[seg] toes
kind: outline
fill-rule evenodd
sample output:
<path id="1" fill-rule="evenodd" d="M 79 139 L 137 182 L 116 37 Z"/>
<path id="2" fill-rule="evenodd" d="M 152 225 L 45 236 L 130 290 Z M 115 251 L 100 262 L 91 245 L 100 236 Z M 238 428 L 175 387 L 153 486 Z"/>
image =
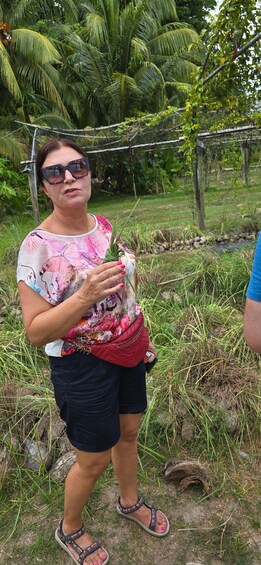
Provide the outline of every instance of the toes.
<path id="1" fill-rule="evenodd" d="M 106 559 L 107 558 L 107 554 L 105 552 L 101 550 L 100 552 L 99 550 L 99 565 L 102 565 L 103 563 Z"/>
<path id="2" fill-rule="evenodd" d="M 162 533 L 166 531 L 167 527 L 167 522 L 166 517 L 162 512 L 158 511 L 157 514 L 157 530 Z"/>
<path id="3" fill-rule="evenodd" d="M 95 557 L 89 558 L 89 560 L 86 560 L 84 563 L 84 565 L 103 565 L 104 562 L 107 556 L 105 552 L 103 551 L 102 551 Z"/>

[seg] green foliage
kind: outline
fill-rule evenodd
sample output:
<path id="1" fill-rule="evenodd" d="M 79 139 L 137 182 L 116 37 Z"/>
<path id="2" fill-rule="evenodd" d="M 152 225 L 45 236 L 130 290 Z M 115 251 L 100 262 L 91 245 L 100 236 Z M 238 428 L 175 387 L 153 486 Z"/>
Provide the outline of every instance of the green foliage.
<path id="1" fill-rule="evenodd" d="M 185 0 L 176 0 L 177 13 L 180 21 L 184 21 L 188 23 L 196 29 L 198 33 L 200 33 L 209 27 L 209 13 L 216 5 L 216 0 L 191 0 L 188 2 Z"/>
<path id="2" fill-rule="evenodd" d="M 1 215 L 5 214 L 9 214 L 25 211 L 29 203 L 29 193 L 27 176 L 26 178 L 20 173 L 16 172 L 8 163 L 7 159 L 0 158 L 0 211 Z"/>
<path id="3" fill-rule="evenodd" d="M 126 117 L 134 115 L 138 112 L 156 112 L 165 108 L 172 97 L 179 99 L 179 86 L 190 82 L 191 73 L 203 59 L 199 48 L 203 46 L 196 32 L 185 24 L 177 22 L 175 3 L 169 0 L 148 2 L 143 0 L 131 1 L 122 7 L 120 0 L 104 0 L 100 2 L 89 2 L 84 6 L 85 18 L 84 25 L 77 32 L 69 28 L 64 28 L 61 38 L 71 52 L 64 66 L 64 73 L 78 85 L 78 94 L 81 98 L 83 109 L 81 122 L 84 126 L 88 123 L 94 126 L 120 122 Z M 193 57 L 189 50 L 193 44 Z"/>
<path id="4" fill-rule="evenodd" d="M 225 126 L 234 125 L 246 119 L 252 120 L 251 110 L 258 97 L 258 86 L 260 47 L 258 42 L 254 44 L 249 51 L 238 57 L 239 50 L 257 35 L 259 27 L 258 2 L 254 0 L 242 4 L 239 0 L 230 0 L 222 3 L 217 16 L 212 23 L 208 38 L 208 53 L 202 68 L 196 71 L 192 89 L 185 106 L 185 124 L 183 129 L 186 139 L 183 147 L 189 163 L 194 160 L 194 153 L 199 129 L 203 127 L 207 128 L 207 122 L 203 117 L 212 111 L 210 121 L 212 129 L 218 129 Z M 223 66 L 221 72 L 210 78 L 212 72 L 219 68 Z M 222 111 L 221 116 L 218 111 Z"/>

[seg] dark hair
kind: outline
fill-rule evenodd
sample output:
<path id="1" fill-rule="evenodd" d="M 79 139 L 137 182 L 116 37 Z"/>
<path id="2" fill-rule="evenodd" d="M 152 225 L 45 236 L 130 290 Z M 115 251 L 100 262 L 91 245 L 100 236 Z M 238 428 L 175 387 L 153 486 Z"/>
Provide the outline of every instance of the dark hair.
<path id="1" fill-rule="evenodd" d="M 45 143 L 39 150 L 36 157 L 36 170 L 37 180 L 40 186 L 42 181 L 41 168 L 47 157 L 49 153 L 63 147 L 69 147 L 75 150 L 82 155 L 85 156 L 86 154 L 83 149 L 79 147 L 76 143 L 68 139 L 57 138 L 53 138 Z"/>

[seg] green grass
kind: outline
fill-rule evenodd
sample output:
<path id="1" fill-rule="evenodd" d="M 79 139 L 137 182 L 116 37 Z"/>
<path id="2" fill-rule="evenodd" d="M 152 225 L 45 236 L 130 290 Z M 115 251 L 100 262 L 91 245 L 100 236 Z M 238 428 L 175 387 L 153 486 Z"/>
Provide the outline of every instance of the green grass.
<path id="1" fill-rule="evenodd" d="M 247 248 L 231 253 L 218 254 L 206 248 L 193 251 L 138 256 L 140 278 L 139 297 L 150 332 L 159 354 L 159 361 L 147 379 L 150 404 L 142 422 L 139 440 L 139 475 L 144 493 L 161 501 L 176 527 L 177 535 L 165 542 L 168 550 L 163 559 L 168 562 L 168 551 L 176 556 L 176 565 L 184 565 L 191 561 L 212 565 L 258 565 L 255 548 L 249 546 L 248 528 L 260 535 L 260 484 L 257 479 L 261 431 L 261 389 L 259 357 L 250 351 L 243 338 L 243 310 L 245 291 L 252 265 L 253 251 Z M 29 436 L 37 440 L 41 424 L 46 418 L 50 425 L 56 409 L 49 377 L 47 360 L 41 349 L 32 347 L 26 339 L 17 301 L 14 249 L 17 253 L 21 241 L 33 224 L 32 217 L 12 218 L 2 221 L 0 245 L 1 284 L 0 297 L 0 439 L 12 456 L 12 467 L 7 474 L 3 474 L 0 495 L 0 517 L 4 524 L 2 532 L 3 563 L 7 563 L 11 552 L 15 565 L 46 562 L 46 556 L 52 553 L 52 565 L 60 564 L 61 554 L 59 548 L 54 546 L 52 531 L 62 513 L 63 486 L 52 480 L 42 467 L 37 473 L 27 469 L 21 443 Z M 139 249 L 153 250 L 156 241 L 161 238 L 188 237 L 199 232 L 193 220 L 190 189 L 181 189 L 170 195 L 142 197 L 130 226 L 126 225 L 126 237 Z M 112 563 L 151 565 L 157 564 L 154 541 L 146 541 L 146 559 L 138 553 L 143 535 L 125 529 L 117 516 L 111 517 L 111 497 L 106 499 L 106 493 L 118 494 L 111 467 L 99 481 L 85 515 L 87 521 L 92 521 L 96 532 L 108 537 L 109 545 L 116 530 L 122 533 L 115 540 L 116 553 Z M 259 222 L 257 181 L 252 179 L 251 187 L 213 187 L 206 192 L 208 234 L 233 233 Z M 165 461 L 174 457 L 197 457 L 209 470 L 210 494 L 206 497 L 197 489 L 180 494 L 162 478 Z M 133 198 L 93 200 L 89 211 L 105 215 L 118 224 L 124 222 L 133 206 Z M 192 505 L 205 507 L 204 520 L 192 524 L 183 513 L 184 507 Z M 237 512 L 222 526 L 225 519 L 216 520 L 216 506 L 225 513 L 227 499 L 240 506 L 241 512 Z M 232 414 L 236 424 L 232 431 L 229 420 Z M 190 427 L 190 435 L 184 436 L 185 423 Z M 23 544 L 29 530 L 29 542 Z M 240 524 L 243 512 L 244 527 Z"/>
<path id="2" fill-rule="evenodd" d="M 191 186 L 182 185 L 169 194 L 160 194 L 140 196 L 140 201 L 131 218 L 124 229 L 124 238 L 138 250 L 144 248 L 151 251 L 154 242 L 163 238 L 172 239 L 189 237 L 201 233 L 197 224 L 197 217 L 195 211 L 193 191 Z M 217 180 L 213 179 L 214 184 L 209 187 L 205 194 L 206 222 L 206 231 L 211 235 L 256 230 L 258 225 L 261 225 L 260 186 L 258 172 L 252 172 L 250 178 L 250 186 L 244 186 L 239 180 L 229 179 L 224 183 L 218 184 Z M 14 263 L 16 254 L 22 239 L 35 224 L 32 215 L 26 215 L 19 218 L 12 216 L 4 219 L 0 227 L 0 259 L 7 265 L 10 260 Z M 103 194 L 102 199 L 94 195 L 89 204 L 89 211 L 98 214 L 104 215 L 111 221 L 119 225 L 124 224 L 135 203 L 134 196 L 112 196 Z M 46 212 L 41 214 L 41 220 L 48 214 Z"/>

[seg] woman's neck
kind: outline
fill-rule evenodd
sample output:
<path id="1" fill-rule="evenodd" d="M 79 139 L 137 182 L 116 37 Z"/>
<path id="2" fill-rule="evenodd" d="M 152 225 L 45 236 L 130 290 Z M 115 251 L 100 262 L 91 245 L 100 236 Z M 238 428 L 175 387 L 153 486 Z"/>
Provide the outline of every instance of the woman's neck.
<path id="1" fill-rule="evenodd" d="M 72 210 L 67 214 L 62 211 L 55 209 L 50 216 L 48 216 L 42 223 L 40 227 L 52 233 L 63 235 L 78 235 L 89 232 L 94 227 L 95 223 L 95 219 L 88 212 L 87 214 L 87 209 L 83 210 L 80 214 L 78 210 L 74 215 Z"/>

